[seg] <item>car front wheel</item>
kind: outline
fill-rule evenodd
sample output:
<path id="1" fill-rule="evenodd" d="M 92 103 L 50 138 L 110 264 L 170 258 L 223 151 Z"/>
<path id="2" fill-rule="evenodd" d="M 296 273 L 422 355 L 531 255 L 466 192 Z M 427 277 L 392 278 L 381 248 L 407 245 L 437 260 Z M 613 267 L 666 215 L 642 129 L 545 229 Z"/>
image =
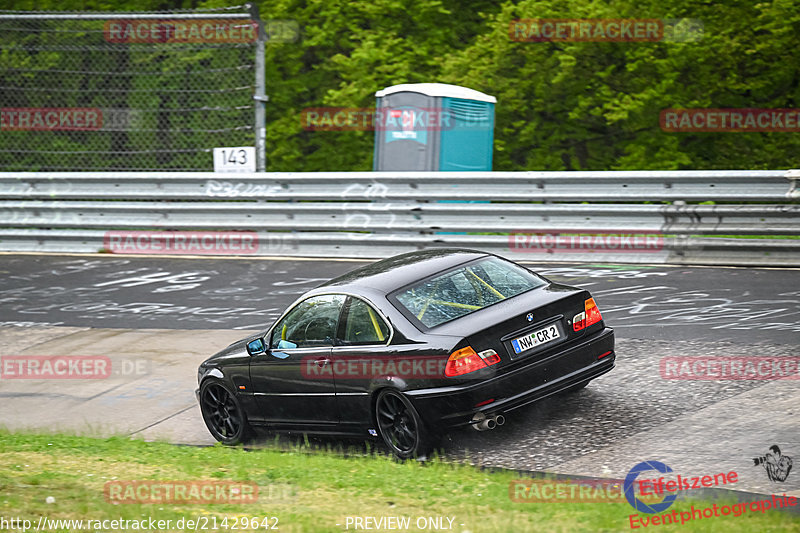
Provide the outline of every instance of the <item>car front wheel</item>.
<path id="1" fill-rule="evenodd" d="M 431 437 L 417 411 L 404 395 L 391 389 L 384 389 L 378 396 L 376 402 L 376 418 L 380 434 L 386 444 L 396 456 L 402 459 L 415 458 L 423 458 L 432 448 Z"/>
<path id="2" fill-rule="evenodd" d="M 246 416 L 238 399 L 225 385 L 220 382 L 212 380 L 206 380 L 200 388 L 200 405 L 203 418 L 209 430 L 215 439 L 226 445 L 234 445 L 246 441 L 250 434 L 250 430 Z"/>

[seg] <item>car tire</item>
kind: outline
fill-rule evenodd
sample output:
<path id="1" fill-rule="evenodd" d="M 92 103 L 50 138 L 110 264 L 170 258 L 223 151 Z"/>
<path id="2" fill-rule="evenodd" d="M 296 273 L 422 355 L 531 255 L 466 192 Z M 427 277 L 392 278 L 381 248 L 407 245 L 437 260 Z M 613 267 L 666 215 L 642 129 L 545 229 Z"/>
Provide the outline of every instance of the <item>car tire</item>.
<path id="1" fill-rule="evenodd" d="M 394 455 L 401 459 L 424 459 L 433 447 L 433 435 L 426 427 L 417 411 L 408 399 L 400 392 L 390 389 L 384 389 L 379 393 L 375 403 L 375 416 L 379 432 L 384 442 Z"/>
<path id="2" fill-rule="evenodd" d="M 236 445 L 247 441 L 251 435 L 251 430 L 245 413 L 237 397 L 223 382 L 213 379 L 208 379 L 200 386 L 200 404 L 202 415 L 207 427 L 214 438 L 225 445 Z"/>

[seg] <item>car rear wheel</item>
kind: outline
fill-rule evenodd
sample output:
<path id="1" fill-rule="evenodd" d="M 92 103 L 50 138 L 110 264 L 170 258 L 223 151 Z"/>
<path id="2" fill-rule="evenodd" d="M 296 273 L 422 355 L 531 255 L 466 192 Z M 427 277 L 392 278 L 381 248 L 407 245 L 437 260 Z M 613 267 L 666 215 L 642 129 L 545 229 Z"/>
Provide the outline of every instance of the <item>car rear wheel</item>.
<path id="1" fill-rule="evenodd" d="M 397 457 L 403 459 L 424 457 L 431 449 L 430 435 L 416 410 L 407 398 L 400 393 L 390 389 L 384 389 L 378 396 L 376 402 L 376 418 L 380 434 L 386 444 Z"/>
<path id="2" fill-rule="evenodd" d="M 234 445 L 246 441 L 250 434 L 250 428 L 245 414 L 238 399 L 222 382 L 206 380 L 202 385 L 200 391 L 200 405 L 203 418 L 209 430 L 214 438 L 226 445 Z"/>

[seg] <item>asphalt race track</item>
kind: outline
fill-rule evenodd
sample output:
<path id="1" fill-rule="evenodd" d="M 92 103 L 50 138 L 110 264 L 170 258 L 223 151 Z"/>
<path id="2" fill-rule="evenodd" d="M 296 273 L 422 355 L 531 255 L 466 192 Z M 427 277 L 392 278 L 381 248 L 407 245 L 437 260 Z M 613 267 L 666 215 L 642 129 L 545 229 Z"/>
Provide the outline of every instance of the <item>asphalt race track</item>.
<path id="1" fill-rule="evenodd" d="M 50 325 L 122 328 L 223 329 L 263 329 L 272 323 L 283 309 L 306 290 L 366 262 L 326 261 L 137 258 L 18 255 L 1 255 L 0 260 L 0 325 Z M 708 268 L 595 265 L 529 264 L 535 270 L 553 280 L 587 288 L 593 293 L 606 321 L 618 331 L 619 338 L 726 341 L 754 343 L 797 344 L 800 335 L 800 270 L 776 269 Z"/>
<path id="2" fill-rule="evenodd" d="M 640 460 L 661 460 L 678 471 L 707 474 L 737 470 L 740 490 L 800 495 L 800 473 L 794 473 L 783 483 L 769 482 L 763 469 L 751 461 L 776 443 L 787 456 L 800 456 L 800 391 L 797 380 L 666 380 L 660 371 L 663 357 L 704 356 L 768 356 L 797 357 L 800 337 L 800 271 L 791 269 L 708 268 L 620 265 L 531 264 L 532 268 L 553 280 L 591 289 L 605 320 L 617 333 L 617 368 L 577 393 L 552 398 L 508 414 L 506 425 L 489 432 L 465 430 L 452 433 L 442 444 L 447 457 L 492 466 L 619 478 Z M 149 437 L 148 430 L 169 420 L 174 442 L 203 443 L 212 442 L 192 401 L 195 363 L 243 335 L 246 330 L 264 329 L 299 295 L 323 281 L 364 264 L 356 261 L 122 257 L 97 255 L 90 256 L 0 255 L 0 353 L 51 353 L 55 350 L 120 349 L 136 354 L 142 345 L 163 344 L 150 373 L 137 384 L 180 383 L 180 394 L 172 387 L 170 394 L 182 400 L 173 403 L 155 393 L 101 412 L 113 419 L 127 405 L 155 413 L 153 423 L 141 419 L 125 432 Z M 37 419 L 37 413 L 10 415 L 13 410 L 41 411 L 44 425 L 47 402 L 75 401 L 71 410 L 127 385 L 103 388 L 94 382 L 86 392 L 0 380 L 0 398 L 9 408 L 0 419 L 0 425 L 23 427 L 22 420 Z"/>

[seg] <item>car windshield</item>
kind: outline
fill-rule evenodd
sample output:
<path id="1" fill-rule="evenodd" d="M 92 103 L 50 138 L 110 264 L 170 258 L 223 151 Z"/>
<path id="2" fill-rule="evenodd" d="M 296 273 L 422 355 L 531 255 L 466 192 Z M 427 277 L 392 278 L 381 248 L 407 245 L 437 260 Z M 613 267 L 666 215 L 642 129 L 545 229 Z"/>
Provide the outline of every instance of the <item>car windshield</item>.
<path id="1" fill-rule="evenodd" d="M 402 290 L 395 295 L 396 300 L 425 326 L 431 328 L 545 284 L 541 278 L 514 264 L 498 258 L 487 258 L 465 266 L 459 267 L 413 285 Z"/>

